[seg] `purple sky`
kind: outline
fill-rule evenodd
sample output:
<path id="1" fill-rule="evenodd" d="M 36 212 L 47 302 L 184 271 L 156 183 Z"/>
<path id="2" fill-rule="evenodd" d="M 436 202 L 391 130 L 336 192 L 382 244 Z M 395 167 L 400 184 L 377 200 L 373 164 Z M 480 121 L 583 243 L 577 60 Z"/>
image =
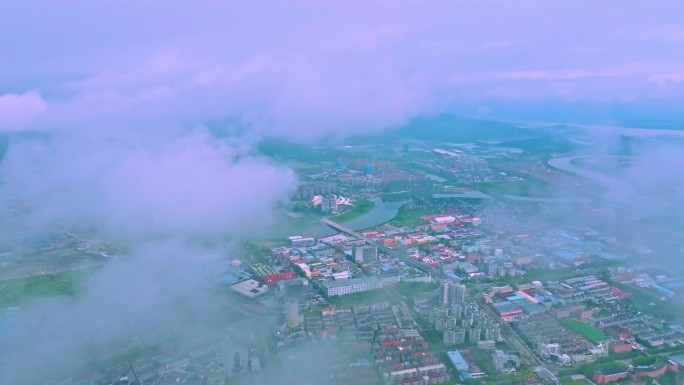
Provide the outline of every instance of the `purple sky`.
<path id="1" fill-rule="evenodd" d="M 263 132 L 297 133 L 303 137 L 330 131 L 359 131 L 402 122 L 407 116 L 443 111 L 456 103 L 467 103 L 477 112 L 490 112 L 489 102 L 628 102 L 679 101 L 684 95 L 684 4 L 680 1 L 637 2 L 543 1 L 453 1 L 321 2 L 286 2 L 255 5 L 244 2 L 195 1 L 191 2 L 78 1 L 39 3 L 10 0 L 4 3 L 0 21 L 0 126 L 2 130 L 45 129 L 115 125 L 184 124 L 237 116 Z"/>

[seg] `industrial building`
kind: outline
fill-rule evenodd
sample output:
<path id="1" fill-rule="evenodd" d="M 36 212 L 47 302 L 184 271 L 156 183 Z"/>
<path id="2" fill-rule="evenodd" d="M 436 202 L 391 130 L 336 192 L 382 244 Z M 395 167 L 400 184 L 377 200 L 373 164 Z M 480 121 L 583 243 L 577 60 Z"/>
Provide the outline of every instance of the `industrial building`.
<path id="1" fill-rule="evenodd" d="M 457 370 L 462 372 L 467 371 L 469 370 L 469 366 L 467 362 L 460 353 L 459 351 L 455 350 L 451 351 L 447 351 L 447 356 L 448 354 L 449 359 Z"/>
<path id="2" fill-rule="evenodd" d="M 239 294 L 249 299 L 254 299 L 263 295 L 269 291 L 268 286 L 264 284 L 253 279 L 247 279 L 230 286 L 230 289 Z"/>
<path id="3" fill-rule="evenodd" d="M 342 280 L 328 281 L 321 282 L 322 287 L 327 296 L 334 296 L 366 291 L 383 288 L 383 281 L 375 277 L 365 277 L 363 278 L 346 279 Z"/>

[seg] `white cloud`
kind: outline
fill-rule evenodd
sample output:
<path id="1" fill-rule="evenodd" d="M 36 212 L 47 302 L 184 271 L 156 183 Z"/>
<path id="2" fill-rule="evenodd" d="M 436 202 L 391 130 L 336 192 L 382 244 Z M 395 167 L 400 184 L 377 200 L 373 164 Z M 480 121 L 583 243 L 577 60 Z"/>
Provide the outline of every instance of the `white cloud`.
<path id="1" fill-rule="evenodd" d="M 22 94 L 15 94 L 9 93 L 0 95 L 0 131 L 16 131 L 21 130 L 29 123 L 39 115 L 43 113 L 47 108 L 46 103 L 38 92 L 27 92 Z"/>

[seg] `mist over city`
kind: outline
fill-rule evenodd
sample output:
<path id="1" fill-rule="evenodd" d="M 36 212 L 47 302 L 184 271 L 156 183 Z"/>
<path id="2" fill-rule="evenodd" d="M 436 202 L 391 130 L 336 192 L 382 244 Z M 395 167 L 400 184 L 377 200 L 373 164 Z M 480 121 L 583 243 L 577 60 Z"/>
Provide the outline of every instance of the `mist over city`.
<path id="1" fill-rule="evenodd" d="M 493 1 L 282 2 L 278 3 L 85 1 L 36 3 L 8 0 L 0 13 L 0 282 L 0 385 L 430 385 L 435 384 L 684 385 L 684 176 L 684 3 Z"/>

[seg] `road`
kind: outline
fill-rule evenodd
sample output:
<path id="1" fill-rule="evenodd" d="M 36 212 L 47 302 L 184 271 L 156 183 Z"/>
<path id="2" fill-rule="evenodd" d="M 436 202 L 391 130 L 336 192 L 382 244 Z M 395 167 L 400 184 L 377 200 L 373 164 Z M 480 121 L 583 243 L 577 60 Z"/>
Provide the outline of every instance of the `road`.
<path id="1" fill-rule="evenodd" d="M 544 373 L 544 377 L 551 379 L 555 384 L 561 384 L 557 378 L 544 364 L 514 331 L 507 322 L 503 321 L 481 298 L 478 301 L 481 307 L 487 312 L 490 317 L 498 322 L 501 328 L 502 335 L 508 344 L 516 350 L 520 352 L 523 357 L 533 366 L 536 366 L 536 371 Z"/>
<path id="2" fill-rule="evenodd" d="M 66 230 L 61 230 L 62 234 L 63 234 L 77 241 L 87 244 L 88 248 L 92 250 L 93 246 L 109 253 L 111 253 L 110 248 L 104 245 L 93 239 L 86 238 L 75 234 Z M 102 256 L 108 259 L 111 257 L 109 256 L 105 256 L 98 253 L 98 255 Z"/>
<path id="3" fill-rule="evenodd" d="M 376 247 L 381 251 L 404 262 L 409 265 L 430 275 L 434 278 L 440 279 L 444 278 L 442 271 L 426 264 L 417 261 L 407 256 L 405 250 L 401 249 L 392 249 L 358 232 L 344 226 L 327 218 L 323 218 L 321 221 L 325 224 L 348 235 L 364 240 L 368 244 Z"/>

